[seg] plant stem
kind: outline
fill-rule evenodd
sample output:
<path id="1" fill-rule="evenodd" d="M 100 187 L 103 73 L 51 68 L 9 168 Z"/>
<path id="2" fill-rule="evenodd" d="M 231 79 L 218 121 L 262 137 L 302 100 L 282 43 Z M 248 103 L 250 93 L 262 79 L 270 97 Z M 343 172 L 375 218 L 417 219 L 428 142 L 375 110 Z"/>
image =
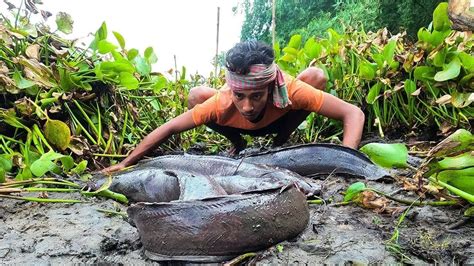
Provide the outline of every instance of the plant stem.
<path id="1" fill-rule="evenodd" d="M 0 198 L 6 198 L 20 200 L 28 201 L 32 202 L 51 203 L 83 203 L 85 202 L 80 200 L 66 199 L 56 199 L 42 198 L 28 197 L 14 196 L 8 195 L 4 195 L 0 194 Z"/>

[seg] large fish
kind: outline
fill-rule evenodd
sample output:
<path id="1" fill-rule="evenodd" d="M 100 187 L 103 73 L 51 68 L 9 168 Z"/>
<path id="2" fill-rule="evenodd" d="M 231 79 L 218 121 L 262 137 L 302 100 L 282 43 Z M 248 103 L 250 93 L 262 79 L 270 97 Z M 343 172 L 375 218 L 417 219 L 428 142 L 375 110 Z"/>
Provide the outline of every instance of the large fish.
<path id="1" fill-rule="evenodd" d="M 377 180 L 381 178 L 390 176 L 389 172 L 371 162 L 369 158 L 364 154 L 356 150 L 343 146 L 331 144 L 306 144 L 277 149 L 250 155 L 242 159 L 244 162 L 257 164 L 261 164 L 283 168 L 290 170 L 304 176 L 312 176 L 334 174 L 339 174 L 363 177 L 369 180 Z"/>
<path id="2" fill-rule="evenodd" d="M 196 175 L 204 175 L 213 177 L 218 179 L 219 184 L 228 188 L 228 190 L 234 190 L 230 187 L 234 185 L 241 186 L 243 190 L 237 190 L 240 192 L 251 190 L 243 187 L 245 183 L 249 186 L 259 188 L 271 188 L 267 186 L 263 187 L 265 182 L 273 182 L 278 185 L 284 185 L 294 183 L 307 195 L 317 194 L 320 190 L 320 186 L 315 184 L 309 179 L 283 168 L 273 167 L 266 165 L 257 165 L 240 160 L 217 156 L 181 155 L 169 155 L 158 157 L 141 162 L 136 168 L 148 168 L 165 169 L 169 171 L 180 171 Z"/>
<path id="3" fill-rule="evenodd" d="M 147 165 L 140 165 L 132 169 L 114 174 L 109 189 L 115 192 L 121 193 L 127 196 L 128 200 L 132 202 L 167 202 L 180 199 L 182 200 L 199 199 L 220 195 L 241 193 L 255 190 L 270 189 L 283 186 L 294 183 L 307 195 L 318 193 L 320 186 L 304 181 L 305 179 L 283 169 L 277 169 L 264 166 L 256 166 L 243 164 L 248 166 L 249 172 L 236 171 L 240 174 L 230 175 L 201 175 L 182 171 L 187 169 L 187 165 L 180 165 L 181 170 L 178 170 L 174 167 L 164 168 L 172 170 L 165 170 Z M 94 184 L 95 189 L 99 188 L 107 179 L 102 178 Z M 180 158 L 189 157 L 187 156 L 178 156 L 169 161 L 178 163 Z M 165 160 L 172 159 L 168 156 Z"/>
<path id="4" fill-rule="evenodd" d="M 247 252 L 262 250 L 282 241 L 296 236 L 305 229 L 309 220 L 309 212 L 305 196 L 294 186 L 283 187 L 269 190 L 189 201 L 174 201 L 166 203 L 137 203 L 128 208 L 128 214 L 137 227 L 147 257 L 160 261 L 173 261 L 220 262 Z"/>

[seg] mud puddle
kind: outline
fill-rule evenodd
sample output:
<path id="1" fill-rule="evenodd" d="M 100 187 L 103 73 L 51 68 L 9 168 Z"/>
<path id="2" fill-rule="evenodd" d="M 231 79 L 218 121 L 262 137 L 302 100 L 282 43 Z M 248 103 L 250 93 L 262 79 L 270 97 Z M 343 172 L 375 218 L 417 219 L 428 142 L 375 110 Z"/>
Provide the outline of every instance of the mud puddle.
<path id="1" fill-rule="evenodd" d="M 459 220 L 462 215 L 463 208 L 445 207 L 412 207 L 399 229 L 399 253 L 388 251 L 385 244 L 393 235 L 395 226 L 401 213 L 393 215 L 381 214 L 356 206 L 310 205 L 311 220 L 305 231 L 297 238 L 280 244 L 260 253 L 246 263 L 265 264 L 318 264 L 322 263 L 341 264 L 395 263 L 404 258 L 405 262 L 417 264 L 448 263 L 474 264 L 474 246 L 471 242 L 474 238 L 474 223 L 470 222 L 456 229 L 446 230 L 447 226 Z M 28 203 L 12 200 L 0 199 L 0 264 L 55 264 L 88 263 L 151 264 L 156 263 L 144 257 L 137 230 L 124 219 L 119 216 L 108 217 L 96 209 L 114 209 L 116 204 L 112 200 L 96 199 L 85 199 L 90 202 L 79 204 L 50 204 Z M 342 201 L 341 193 L 357 179 L 332 178 L 315 182 L 324 183 L 323 198 L 334 196 L 335 201 Z M 398 185 L 391 183 L 367 182 L 369 186 L 388 192 L 396 190 Z M 394 208 L 399 206 L 403 209 L 407 207 L 393 204 Z M 122 211 L 126 211 L 126 206 L 121 206 Z"/>

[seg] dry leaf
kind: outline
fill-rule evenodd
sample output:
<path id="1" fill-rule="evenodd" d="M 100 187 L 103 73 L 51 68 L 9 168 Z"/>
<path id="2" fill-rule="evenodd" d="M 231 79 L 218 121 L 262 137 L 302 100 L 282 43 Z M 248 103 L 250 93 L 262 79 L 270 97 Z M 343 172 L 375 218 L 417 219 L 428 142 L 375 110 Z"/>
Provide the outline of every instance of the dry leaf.
<path id="1" fill-rule="evenodd" d="M 29 46 L 26 48 L 26 55 L 30 58 L 34 59 L 39 60 L 39 52 L 40 46 L 38 44 L 34 44 Z"/>
<path id="2" fill-rule="evenodd" d="M 450 95 L 443 95 L 443 96 L 437 99 L 436 102 L 438 104 L 443 105 L 451 102 L 452 96 Z"/>

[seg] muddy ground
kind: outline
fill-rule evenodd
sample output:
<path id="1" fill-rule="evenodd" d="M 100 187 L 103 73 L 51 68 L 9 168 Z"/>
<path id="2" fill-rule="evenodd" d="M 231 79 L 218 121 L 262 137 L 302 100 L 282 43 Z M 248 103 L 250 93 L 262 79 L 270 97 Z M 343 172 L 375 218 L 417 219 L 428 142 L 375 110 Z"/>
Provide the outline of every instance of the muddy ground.
<path id="1" fill-rule="evenodd" d="M 29 203 L 7 199 L 0 199 L 0 264 L 51 264 L 90 263 L 151 264 L 156 263 L 144 257 L 137 230 L 124 219 L 119 216 L 108 217 L 96 209 L 114 209 L 116 204 L 111 200 L 83 198 L 89 202 L 80 204 L 51 204 Z M 298 237 L 259 253 L 249 262 L 259 264 L 318 264 L 322 263 L 341 264 L 395 263 L 402 261 L 403 255 L 387 251 L 386 241 L 391 238 L 400 213 L 392 214 L 379 214 L 371 210 L 352 205 L 346 206 L 333 206 L 329 205 L 310 205 L 311 220 L 305 231 Z M 417 264 L 447 263 L 464 264 L 474 264 L 474 223 L 470 222 L 456 229 L 447 230 L 448 226 L 462 218 L 463 207 L 412 207 L 400 228 L 399 243 L 406 262 Z M 357 180 L 333 176 L 325 180 L 314 181 L 324 185 L 322 196 L 326 198 L 334 197 L 335 201 L 343 200 L 341 194 L 349 185 Z M 395 182 L 367 182 L 368 186 L 380 189 L 386 192 L 395 191 L 399 185 Z M 401 193 L 397 197 L 407 197 L 411 195 Z M 119 206 L 124 212 L 127 206 Z M 402 206 L 391 203 L 392 207 Z"/>

